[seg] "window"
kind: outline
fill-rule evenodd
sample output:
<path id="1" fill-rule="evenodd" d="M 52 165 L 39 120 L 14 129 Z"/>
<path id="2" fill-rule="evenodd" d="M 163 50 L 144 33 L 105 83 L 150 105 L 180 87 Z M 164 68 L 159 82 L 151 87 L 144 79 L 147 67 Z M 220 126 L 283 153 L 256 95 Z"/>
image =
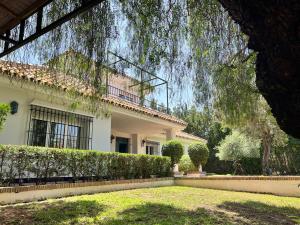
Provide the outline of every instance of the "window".
<path id="1" fill-rule="evenodd" d="M 32 133 L 32 141 L 31 139 L 32 145 L 37 146 L 45 146 L 46 142 L 47 124 L 47 122 L 45 121 L 34 119 L 32 121 L 32 128 L 33 126 Z"/>
<path id="2" fill-rule="evenodd" d="M 154 147 L 152 146 L 146 146 L 146 154 L 151 155 L 155 154 L 154 153 Z"/>
<path id="3" fill-rule="evenodd" d="M 58 148 L 64 148 L 64 144 L 65 130 L 66 125 L 61 123 L 50 122 L 50 130 L 49 147 Z"/>
<path id="4" fill-rule="evenodd" d="M 90 149 L 92 141 L 92 126 L 93 118 L 72 113 L 51 109 L 39 106 L 31 105 L 30 118 L 28 134 L 28 145 L 37 146 L 44 146 L 58 148 Z"/>
<path id="5" fill-rule="evenodd" d="M 128 153 L 129 151 L 129 140 L 128 138 L 116 137 L 116 152 L 124 153 Z"/>
<path id="6" fill-rule="evenodd" d="M 68 128 L 67 144 L 67 148 L 75 148 L 79 149 L 80 147 L 80 128 L 79 126 L 75 126 L 69 125 Z"/>
<path id="7" fill-rule="evenodd" d="M 146 154 L 151 155 L 160 155 L 159 150 L 159 145 L 161 145 L 157 142 L 151 141 L 146 141 Z"/>

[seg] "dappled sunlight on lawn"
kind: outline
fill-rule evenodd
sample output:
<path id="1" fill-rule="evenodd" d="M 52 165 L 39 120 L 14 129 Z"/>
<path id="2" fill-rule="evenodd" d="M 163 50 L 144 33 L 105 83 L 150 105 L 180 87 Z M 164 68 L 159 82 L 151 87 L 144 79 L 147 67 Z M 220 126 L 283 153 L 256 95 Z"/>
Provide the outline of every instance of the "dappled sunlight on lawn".
<path id="1" fill-rule="evenodd" d="M 80 196 L 40 202 L 14 205 L 0 208 L 0 217 L 1 225 L 16 224 L 48 225 L 57 224 L 101 224 L 105 225 L 122 224 L 200 224 L 206 225 L 215 224 L 266 224 L 270 225 L 283 224 L 300 224 L 300 198 L 293 198 L 237 192 L 223 191 L 206 189 L 183 187 L 174 187 L 140 189 Z"/>

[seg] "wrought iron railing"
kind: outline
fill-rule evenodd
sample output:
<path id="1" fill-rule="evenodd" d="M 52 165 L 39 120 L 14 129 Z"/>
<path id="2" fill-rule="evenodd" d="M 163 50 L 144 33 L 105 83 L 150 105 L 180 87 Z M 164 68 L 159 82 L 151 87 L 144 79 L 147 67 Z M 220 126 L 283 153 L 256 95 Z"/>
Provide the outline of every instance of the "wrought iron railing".
<path id="1" fill-rule="evenodd" d="M 143 99 L 136 95 L 118 88 L 110 85 L 108 85 L 107 90 L 107 94 L 113 96 L 117 97 L 126 101 L 148 108 L 161 112 L 168 113 L 167 107 L 161 104 L 159 104 L 153 99 L 154 100 Z"/>
<path id="2" fill-rule="evenodd" d="M 108 85 L 108 94 L 114 96 L 118 97 L 127 101 L 132 102 L 138 104 L 140 104 L 140 97 L 131 93 L 127 92 L 123 90 L 110 85 Z"/>

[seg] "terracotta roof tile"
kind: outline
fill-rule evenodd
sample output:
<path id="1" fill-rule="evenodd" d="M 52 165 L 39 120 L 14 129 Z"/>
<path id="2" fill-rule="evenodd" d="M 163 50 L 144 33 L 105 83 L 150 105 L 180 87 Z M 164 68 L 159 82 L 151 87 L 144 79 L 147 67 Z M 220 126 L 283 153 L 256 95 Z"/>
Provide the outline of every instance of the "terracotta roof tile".
<path id="1" fill-rule="evenodd" d="M 187 133 L 182 131 L 180 131 L 176 133 L 176 137 L 186 139 L 197 141 L 201 141 L 206 143 L 207 141 L 204 139 L 200 137 L 190 134 Z"/>
<path id="2" fill-rule="evenodd" d="M 5 75 L 9 77 L 17 78 L 27 80 L 34 83 L 41 84 L 46 86 L 58 88 L 62 90 L 73 90 L 84 96 L 91 96 L 95 93 L 95 89 L 90 85 L 76 78 L 56 71 L 52 71 L 43 66 L 30 65 L 7 61 L 0 60 L 0 69 L 1 75 Z M 148 108 L 139 105 L 116 97 L 110 96 L 107 97 L 103 96 L 101 100 L 115 106 L 124 108 L 129 110 L 134 111 L 162 119 L 179 124 L 185 126 L 188 124 L 186 122 L 174 116 Z"/>
<path id="3" fill-rule="evenodd" d="M 165 113 L 159 112 L 159 111 L 144 107 L 139 105 L 122 99 L 113 96 L 109 96 L 107 97 L 103 97 L 103 100 L 113 105 L 128 109 L 129 110 L 135 111 L 138 112 L 143 112 L 143 113 L 151 116 L 156 117 L 173 122 L 175 122 L 185 126 L 187 125 L 186 122 L 176 117 Z"/>

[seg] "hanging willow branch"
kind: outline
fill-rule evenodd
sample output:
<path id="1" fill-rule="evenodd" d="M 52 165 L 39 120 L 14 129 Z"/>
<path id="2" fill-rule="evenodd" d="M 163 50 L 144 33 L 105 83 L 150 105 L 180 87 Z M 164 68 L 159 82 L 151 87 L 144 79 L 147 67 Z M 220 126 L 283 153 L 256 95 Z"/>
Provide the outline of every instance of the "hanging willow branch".
<path id="1" fill-rule="evenodd" d="M 67 80 L 69 76 L 77 78 L 80 84 L 84 84 L 88 87 L 93 87 L 95 98 L 91 98 L 87 101 L 92 101 L 93 111 L 97 111 L 96 109 L 101 107 L 98 99 L 104 93 L 103 78 L 106 72 L 103 67 L 106 57 L 106 51 L 109 47 L 112 34 L 112 28 L 114 25 L 114 16 L 111 7 L 110 1 L 105 1 L 88 11 L 82 14 L 43 36 L 34 42 L 26 46 L 12 54 L 6 59 L 31 64 L 34 62 L 39 64 L 42 63 L 44 67 L 43 70 L 48 70 L 47 74 L 52 74 L 52 79 L 57 83 L 61 78 L 61 74 L 65 74 Z M 43 24 L 46 25 L 51 23 L 66 14 L 70 12 L 80 5 L 81 0 L 55 0 L 44 8 Z M 26 32 L 25 37 L 35 31 L 36 17 L 34 16 L 26 21 Z M 80 97 L 76 91 L 76 86 L 73 90 L 67 90 L 67 94 L 75 99 L 71 104 L 80 101 L 76 98 Z"/>
<path id="2" fill-rule="evenodd" d="M 233 56 L 238 59 L 234 61 L 239 62 L 240 57 L 237 53 L 246 47 L 246 38 L 217 1 L 212 0 L 111 0 L 106 1 L 49 33 L 15 54 L 22 62 L 31 61 L 37 56 L 39 62 L 43 62 L 50 70 L 58 70 L 69 76 L 73 76 L 85 83 L 93 86 L 100 96 L 103 92 L 103 77 L 107 71 L 104 66 L 106 59 L 106 51 L 111 48 L 119 50 L 120 54 L 128 57 L 131 61 L 138 62 L 143 67 L 153 72 L 158 72 L 168 80 L 173 88 L 170 95 L 174 96 L 182 91 L 191 91 L 191 83 L 193 83 L 195 100 L 200 105 L 205 105 L 209 108 L 213 107 L 216 95 L 216 83 L 214 77 L 217 73 L 220 65 L 226 64 Z M 55 0 L 45 9 L 47 13 L 44 23 L 48 23 L 75 8 L 82 0 Z M 33 21 L 26 23 L 34 30 L 34 17 Z M 122 40 L 119 35 L 126 36 Z M 125 18 L 125 23 L 119 22 Z M 120 31 L 118 36 L 115 30 Z M 117 49 L 116 46 L 122 46 Z"/>

